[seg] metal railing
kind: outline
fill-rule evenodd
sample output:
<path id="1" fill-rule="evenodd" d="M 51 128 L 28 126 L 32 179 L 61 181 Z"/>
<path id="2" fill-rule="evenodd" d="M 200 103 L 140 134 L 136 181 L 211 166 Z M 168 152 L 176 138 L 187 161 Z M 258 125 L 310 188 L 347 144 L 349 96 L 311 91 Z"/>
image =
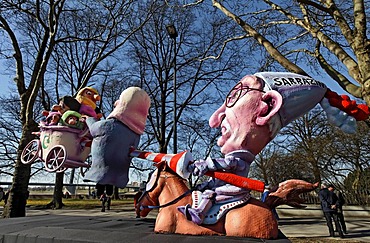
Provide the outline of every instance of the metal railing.
<path id="1" fill-rule="evenodd" d="M 345 200 L 345 205 L 353 205 L 366 206 L 370 206 L 370 191 L 364 190 L 353 190 L 349 191 L 342 191 L 343 196 Z M 301 195 L 301 198 L 305 199 L 305 204 L 320 204 L 320 200 L 317 192 L 311 192 L 309 193 L 305 193 Z"/>
<path id="2" fill-rule="evenodd" d="M 52 196 L 55 184 L 51 183 L 36 183 L 30 182 L 29 185 L 30 198 L 37 197 L 43 197 Z M 95 184 L 75 184 L 65 183 L 64 182 L 63 187 L 67 188 L 75 187 L 77 192 L 73 195 L 76 196 L 80 196 L 80 195 L 89 197 L 93 195 L 92 193 L 95 189 Z M 118 191 L 120 196 L 125 194 L 128 193 L 133 193 L 138 191 L 139 190 L 139 186 L 128 185 L 124 188 Z M 9 186 L 13 183 L 11 182 L 0 182 L 0 186 Z M 7 191 L 6 187 L 4 191 Z"/>

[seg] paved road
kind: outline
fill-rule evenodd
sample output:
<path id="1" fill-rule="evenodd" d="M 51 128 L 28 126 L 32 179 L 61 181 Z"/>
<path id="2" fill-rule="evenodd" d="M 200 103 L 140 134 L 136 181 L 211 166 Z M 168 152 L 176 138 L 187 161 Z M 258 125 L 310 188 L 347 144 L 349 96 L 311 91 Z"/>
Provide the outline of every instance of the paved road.
<path id="1" fill-rule="evenodd" d="M 328 237 L 329 235 L 328 229 L 324 218 L 296 218 L 284 218 L 279 221 L 279 229 L 283 232 L 286 237 L 291 238 L 312 238 L 333 239 L 332 237 Z M 370 219 L 362 218 L 354 218 L 346 218 L 347 234 L 344 239 L 340 240 L 345 240 L 349 242 L 353 242 L 357 241 L 362 242 L 370 242 Z M 335 239 L 340 239 L 339 237 L 335 237 Z"/>
<path id="2" fill-rule="evenodd" d="M 190 243 L 195 242 L 212 241 L 212 243 L 225 242 L 258 242 L 281 243 L 292 242 L 288 238 L 321 238 L 326 239 L 328 234 L 327 228 L 324 219 L 319 217 L 303 218 L 282 217 L 279 223 L 279 228 L 282 233 L 280 239 L 267 241 L 256 239 L 244 239 L 231 237 L 209 236 L 198 236 L 166 235 L 153 233 L 153 229 L 156 215 L 153 212 L 148 218 L 142 219 L 136 219 L 134 213 L 131 208 L 123 209 L 113 209 L 103 213 L 98 208 L 91 210 L 43 210 L 27 209 L 27 217 L 7 219 L 0 219 L 0 243 L 18 243 L 39 242 L 52 243 L 113 242 L 151 242 L 158 242 L 162 243 L 169 242 L 183 242 Z M 370 220 L 367 218 L 347 218 L 348 233 L 346 240 L 365 242 L 370 242 Z"/>

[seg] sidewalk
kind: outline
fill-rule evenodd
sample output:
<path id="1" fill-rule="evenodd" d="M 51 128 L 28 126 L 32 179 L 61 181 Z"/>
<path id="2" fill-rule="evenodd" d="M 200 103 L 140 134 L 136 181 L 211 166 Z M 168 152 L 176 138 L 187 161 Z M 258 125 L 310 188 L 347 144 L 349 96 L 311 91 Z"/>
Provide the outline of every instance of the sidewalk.
<path id="1" fill-rule="evenodd" d="M 310 239 L 308 238 L 327 239 L 335 239 L 342 240 L 346 242 L 370 242 L 370 208 L 365 206 L 343 206 L 344 215 L 348 233 L 344 239 L 328 237 L 329 235 L 328 228 L 320 206 L 318 205 L 307 205 L 306 209 L 297 209 L 287 206 L 281 206 L 276 209 L 280 217 L 279 224 L 279 228 L 287 238 L 303 238 Z"/>
<path id="2" fill-rule="evenodd" d="M 212 243 L 225 242 L 255 242 L 278 243 L 286 243 L 291 241 L 285 238 L 305 238 L 309 242 L 318 242 L 313 239 L 336 239 L 342 241 L 339 237 L 333 238 L 327 237 L 328 233 L 327 227 L 325 221 L 322 217 L 295 217 L 281 215 L 279 223 L 279 228 L 282 233 L 280 239 L 276 240 L 245 239 L 241 238 L 217 236 L 191 236 L 168 234 L 155 234 L 153 231 L 155 221 L 156 213 L 152 212 L 147 218 L 136 219 L 133 208 L 118 208 L 112 207 L 112 210 L 101 213 L 99 208 L 91 210 L 45 210 L 27 209 L 27 217 L 6 219 L 0 219 L 0 243 L 15 243 L 42 242 L 49 243 L 116 242 L 128 242 L 132 243 L 137 242 L 158 242 L 162 243 L 169 242 L 184 242 L 189 243 L 193 242 L 212 241 Z M 370 218 L 346 217 L 348 232 L 344 242 L 370 242 Z"/>
<path id="3" fill-rule="evenodd" d="M 345 218 L 346 222 L 347 230 L 348 234 L 342 239 L 338 237 L 329 237 L 328 227 L 324 218 L 300 218 L 296 217 L 294 218 L 281 218 L 279 221 L 279 229 L 283 232 L 286 237 L 290 238 L 303 238 L 308 240 L 313 238 L 318 239 L 333 239 L 342 240 L 346 242 L 370 242 L 370 219 L 360 218 Z"/>

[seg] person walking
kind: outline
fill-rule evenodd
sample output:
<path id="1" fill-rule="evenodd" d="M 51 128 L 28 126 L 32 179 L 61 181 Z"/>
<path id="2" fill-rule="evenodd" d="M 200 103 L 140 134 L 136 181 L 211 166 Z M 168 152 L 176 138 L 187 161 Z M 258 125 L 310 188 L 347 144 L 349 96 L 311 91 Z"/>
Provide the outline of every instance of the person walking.
<path id="1" fill-rule="evenodd" d="M 111 198 L 113 194 L 113 185 L 105 184 L 101 184 L 97 183 L 96 186 L 97 192 L 97 196 L 101 202 L 102 203 L 102 207 L 101 212 L 105 212 L 105 209 L 107 205 L 107 210 L 110 210 L 111 202 Z"/>
<path id="2" fill-rule="evenodd" d="M 262 202 L 265 202 L 266 199 L 270 193 L 271 187 L 272 186 L 268 185 L 266 186 L 265 187 L 265 188 L 262 194 L 261 199 Z M 279 217 L 277 213 L 276 208 L 273 208 L 272 211 L 277 221 L 279 221 Z"/>
<path id="3" fill-rule="evenodd" d="M 345 200 L 341 191 L 338 190 L 336 194 L 338 199 L 336 204 L 338 212 L 337 211 L 339 221 L 343 232 L 345 234 L 347 234 L 347 230 L 346 225 L 344 218 L 343 212 L 343 208 L 342 208 L 345 203 Z"/>
<path id="4" fill-rule="evenodd" d="M 334 221 L 337 230 L 340 237 L 343 238 L 344 236 L 339 222 L 336 202 L 337 204 L 338 199 L 335 193 L 334 192 L 334 186 L 330 184 L 326 188 L 325 186 L 321 189 L 319 193 L 319 197 L 321 202 L 321 205 L 328 228 L 330 236 L 333 237 L 335 236 L 334 232 L 333 223 L 332 221 Z"/>
<path id="5" fill-rule="evenodd" d="M 5 195 L 5 193 L 2 187 L 0 187 L 0 203 L 2 201 Z"/>

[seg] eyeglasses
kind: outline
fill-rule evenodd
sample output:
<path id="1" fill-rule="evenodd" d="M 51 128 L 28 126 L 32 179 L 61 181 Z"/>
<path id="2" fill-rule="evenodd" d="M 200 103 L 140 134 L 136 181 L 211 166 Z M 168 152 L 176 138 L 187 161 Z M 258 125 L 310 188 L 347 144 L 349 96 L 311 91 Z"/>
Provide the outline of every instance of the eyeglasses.
<path id="1" fill-rule="evenodd" d="M 251 88 L 247 86 L 243 86 L 243 84 L 239 82 L 233 88 L 227 95 L 225 103 L 226 107 L 230 108 L 234 106 L 238 100 L 250 91 L 254 91 L 252 90 L 259 91 L 264 93 L 266 92 L 260 89 Z"/>

